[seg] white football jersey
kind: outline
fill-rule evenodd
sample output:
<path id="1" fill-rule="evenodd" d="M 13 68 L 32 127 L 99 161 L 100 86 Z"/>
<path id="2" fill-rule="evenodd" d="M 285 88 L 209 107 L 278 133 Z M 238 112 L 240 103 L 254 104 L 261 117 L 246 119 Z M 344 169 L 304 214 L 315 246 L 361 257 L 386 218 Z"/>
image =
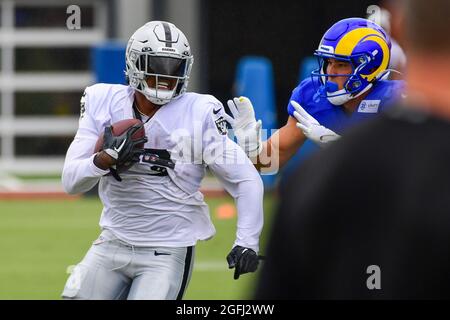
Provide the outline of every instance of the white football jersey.
<path id="1" fill-rule="evenodd" d="M 255 168 L 240 148 L 227 135 L 226 122 L 223 117 L 224 109 L 221 103 L 212 96 L 193 93 L 186 93 L 162 107 L 149 119 L 144 116 L 135 115 L 133 110 L 134 90 L 129 86 L 105 84 L 96 84 L 86 89 L 82 99 L 79 129 L 67 153 L 62 178 L 65 190 L 69 193 L 87 192 L 99 181 L 99 195 L 104 207 L 100 221 L 101 229 L 110 229 L 118 238 L 138 246 L 158 246 L 181 247 L 195 245 L 196 241 L 210 238 L 216 233 L 199 187 L 207 166 L 223 183 L 228 192 L 235 198 L 238 211 L 238 226 L 235 244 L 258 250 L 259 237 L 263 223 L 263 189 L 261 179 Z M 145 151 L 139 161 L 128 170 L 120 174 L 122 181 L 117 181 L 106 171 L 94 166 L 93 161 L 95 144 L 105 127 L 121 120 L 142 117 L 148 142 L 144 145 Z"/>

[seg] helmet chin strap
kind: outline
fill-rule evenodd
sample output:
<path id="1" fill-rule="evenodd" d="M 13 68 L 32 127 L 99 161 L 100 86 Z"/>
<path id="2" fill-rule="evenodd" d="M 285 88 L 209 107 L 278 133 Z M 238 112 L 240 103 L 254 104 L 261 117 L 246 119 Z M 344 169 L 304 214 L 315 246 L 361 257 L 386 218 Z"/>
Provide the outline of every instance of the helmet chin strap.
<path id="1" fill-rule="evenodd" d="M 157 90 L 150 88 L 149 88 L 145 90 L 147 99 L 156 104 L 161 105 L 167 104 L 169 102 L 173 99 L 174 91 L 174 90 L 169 91 L 165 92 L 162 92 L 162 90 Z"/>
<path id="2" fill-rule="evenodd" d="M 350 100 L 350 93 L 347 93 L 345 89 L 338 90 L 338 85 L 335 83 L 330 81 L 326 81 L 324 88 L 323 88 L 326 92 L 327 100 L 334 105 L 338 106 L 343 104 Z"/>
<path id="3" fill-rule="evenodd" d="M 328 81 L 327 80 L 326 87 L 327 93 L 327 97 L 328 101 L 334 105 L 339 106 L 344 104 L 352 99 L 354 99 L 360 96 L 369 90 L 373 85 L 371 82 L 366 88 L 365 88 L 354 96 L 352 96 L 352 94 L 347 92 L 344 88 L 340 90 L 334 90 L 334 91 L 331 89 L 337 89 L 338 85 L 335 83 Z M 331 97 L 330 94 L 334 94 Z"/>
<path id="4" fill-rule="evenodd" d="M 146 81 L 147 80 L 141 80 L 141 86 L 144 90 L 139 90 L 147 99 L 148 100 L 154 104 L 161 106 L 166 104 L 177 97 L 179 96 L 177 95 L 175 96 L 176 87 L 177 87 L 179 80 L 177 80 L 176 84 L 172 90 L 168 90 L 158 89 L 158 80 L 156 80 L 155 88 L 149 87 Z"/>
<path id="5" fill-rule="evenodd" d="M 346 93 L 345 89 L 340 90 L 333 93 L 339 94 L 340 95 L 332 96 L 327 96 L 328 101 L 333 104 L 333 105 L 338 106 L 342 105 L 349 101 L 351 98 L 349 93 Z"/>

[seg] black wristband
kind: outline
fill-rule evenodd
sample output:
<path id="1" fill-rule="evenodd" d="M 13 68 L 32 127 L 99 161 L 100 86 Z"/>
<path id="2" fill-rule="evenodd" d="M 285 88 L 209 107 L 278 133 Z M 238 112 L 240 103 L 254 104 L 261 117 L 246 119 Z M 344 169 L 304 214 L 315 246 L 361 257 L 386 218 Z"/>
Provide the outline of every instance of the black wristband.
<path id="1" fill-rule="evenodd" d="M 107 170 L 110 168 L 108 167 L 104 168 L 106 167 L 100 163 L 98 158 L 102 152 L 103 151 L 101 151 L 97 153 L 94 157 L 93 161 L 94 165 L 98 167 L 98 168 L 103 170 Z"/>

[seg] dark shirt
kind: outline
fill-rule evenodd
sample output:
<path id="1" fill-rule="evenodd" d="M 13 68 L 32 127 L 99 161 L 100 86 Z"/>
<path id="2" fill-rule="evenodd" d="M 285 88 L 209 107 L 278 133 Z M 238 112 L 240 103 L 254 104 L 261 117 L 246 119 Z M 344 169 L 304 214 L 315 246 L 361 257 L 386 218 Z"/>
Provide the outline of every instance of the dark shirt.
<path id="1" fill-rule="evenodd" d="M 445 121 L 407 108 L 396 107 L 384 115 L 352 130 L 342 139 L 310 158 L 281 188 L 278 212 L 273 227 L 255 298 L 260 299 L 365 299 L 450 298 L 450 122 Z M 379 277 L 381 289 L 368 290 L 367 281 L 375 272 L 366 269 L 374 265 L 380 268 Z"/>

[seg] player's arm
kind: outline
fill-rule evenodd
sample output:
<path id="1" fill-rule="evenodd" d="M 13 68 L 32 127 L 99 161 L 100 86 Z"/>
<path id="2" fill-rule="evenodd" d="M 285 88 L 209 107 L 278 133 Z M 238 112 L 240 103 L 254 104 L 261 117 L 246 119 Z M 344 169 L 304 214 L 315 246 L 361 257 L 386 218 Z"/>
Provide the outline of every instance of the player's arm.
<path id="1" fill-rule="evenodd" d="M 274 133 L 267 141 L 261 142 L 261 121 L 256 121 L 253 107 L 251 101 L 245 97 L 240 97 L 228 101 L 228 105 L 233 117 L 226 116 L 227 121 L 230 123 L 234 130 L 238 143 L 255 165 L 258 170 L 264 172 L 275 171 L 286 163 L 296 152 L 306 139 L 305 134 L 295 126 L 297 122 L 295 118 L 290 117 L 285 125 Z"/>
<path id="2" fill-rule="evenodd" d="M 79 134 L 84 130 L 79 130 L 76 137 L 71 144 L 67 152 L 62 173 L 62 184 L 66 192 L 70 194 L 75 194 L 89 191 L 99 180 L 103 176 L 109 173 L 109 169 L 102 169 L 95 165 L 94 162 L 95 154 L 93 154 L 95 144 L 99 136 L 93 136 L 92 139 L 88 138 L 80 138 Z"/>
<path id="3" fill-rule="evenodd" d="M 313 117 L 309 114 L 295 101 L 290 102 L 293 108 L 293 112 L 286 124 L 271 136 L 264 144 L 261 140 L 261 121 L 256 121 L 252 104 L 248 98 L 240 97 L 227 102 L 233 117 L 228 116 L 227 119 L 233 127 L 239 144 L 247 154 L 258 169 L 263 172 L 273 172 L 285 165 L 301 146 L 307 138 L 324 148 L 327 144 L 340 138 L 340 136 L 331 130 L 323 126 Z"/>
<path id="4" fill-rule="evenodd" d="M 235 200 L 238 213 L 238 226 L 236 236 L 236 240 L 234 244 L 253 249 L 255 252 L 259 252 L 259 236 L 261 232 L 263 224 L 263 184 L 260 175 L 239 146 L 229 139 L 225 143 L 223 152 L 211 163 L 207 165 L 218 179 L 219 179 L 226 190 Z"/>
<path id="5" fill-rule="evenodd" d="M 264 190 L 262 181 L 258 172 L 245 154 L 239 146 L 229 139 L 227 139 L 223 153 L 218 157 L 208 166 L 211 170 L 220 181 L 229 194 L 234 198 L 238 213 L 236 238 L 231 250 L 227 257 L 229 268 L 235 268 L 234 278 L 238 279 L 241 274 L 257 271 L 258 263 L 259 239 L 263 225 L 263 200 Z"/>
<path id="6" fill-rule="evenodd" d="M 264 192 L 261 177 L 242 149 L 228 137 L 226 132 L 220 122 L 225 114 L 222 107 L 221 113 L 217 114 L 212 113 L 206 117 L 205 124 L 206 130 L 203 131 L 203 159 L 213 173 L 221 182 L 224 187 L 235 200 L 238 214 L 236 238 L 231 251 L 227 258 L 228 263 L 230 268 L 235 268 L 235 280 L 241 274 L 249 272 L 253 272 L 257 269 L 258 263 L 259 239 L 263 225 L 263 196 Z"/>
<path id="7" fill-rule="evenodd" d="M 95 145 L 100 133 L 93 117 L 91 116 L 88 104 L 87 89 L 81 101 L 81 111 L 78 129 L 74 139 L 69 148 L 66 154 L 62 175 L 62 183 L 66 192 L 70 194 L 75 194 L 89 191 L 99 180 L 103 176 L 110 172 L 108 168 L 102 169 L 98 166 L 94 164 L 94 160 L 95 156 L 94 151 Z M 108 160 L 107 155 L 105 155 L 104 162 Z"/>
<path id="8" fill-rule="evenodd" d="M 292 117 L 290 115 L 285 125 L 278 130 L 267 140 L 262 143 L 262 150 L 258 157 L 256 166 L 260 171 L 271 170 L 271 168 L 277 169 L 285 165 L 292 157 L 302 145 L 305 142 L 306 138 L 302 131 L 297 128 L 297 121 Z"/>
<path id="9" fill-rule="evenodd" d="M 99 180 L 103 176 L 109 173 L 117 180 L 121 182 L 121 178 L 114 167 L 128 161 L 137 162 L 142 150 L 135 147 L 139 144 L 148 141 L 146 137 L 138 139 L 132 138 L 133 134 L 142 128 L 142 124 L 132 126 L 120 135 L 115 136 L 112 131 L 112 127 L 107 125 L 104 129 L 103 142 L 101 150 L 94 154 L 94 149 L 98 139 L 100 131 L 99 127 L 103 128 L 102 125 L 97 126 L 96 122 L 90 113 L 90 109 L 94 106 L 88 106 L 88 97 L 86 91 L 81 101 L 82 107 L 82 111 L 79 122 L 79 127 L 76 135 L 67 152 L 62 175 L 62 180 L 63 186 L 67 193 L 72 194 L 85 192 L 91 189 Z"/>

